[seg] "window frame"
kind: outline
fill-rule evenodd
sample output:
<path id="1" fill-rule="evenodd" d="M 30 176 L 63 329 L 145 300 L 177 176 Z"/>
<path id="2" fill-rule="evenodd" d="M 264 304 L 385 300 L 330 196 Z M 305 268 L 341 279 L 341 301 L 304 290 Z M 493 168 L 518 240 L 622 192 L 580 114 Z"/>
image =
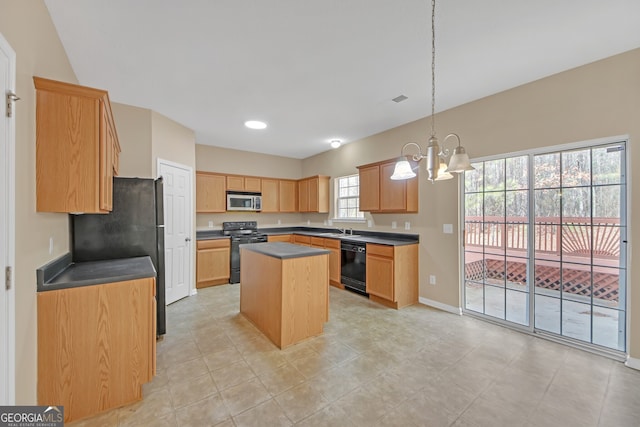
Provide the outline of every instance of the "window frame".
<path id="1" fill-rule="evenodd" d="M 344 222 L 366 222 L 365 212 L 359 210 L 359 193 L 360 188 L 359 183 L 359 173 L 339 176 L 334 179 L 334 204 L 333 221 Z M 355 199 L 357 204 L 358 209 L 357 214 L 361 216 L 353 217 L 343 217 L 339 216 L 340 210 L 340 200 L 352 200 Z M 358 194 L 355 196 L 340 197 L 340 189 L 346 187 L 340 186 L 344 179 L 354 178 L 354 177 L 358 179 L 357 190 L 358 188 Z M 353 186 L 345 186 L 348 187 L 355 187 Z"/>

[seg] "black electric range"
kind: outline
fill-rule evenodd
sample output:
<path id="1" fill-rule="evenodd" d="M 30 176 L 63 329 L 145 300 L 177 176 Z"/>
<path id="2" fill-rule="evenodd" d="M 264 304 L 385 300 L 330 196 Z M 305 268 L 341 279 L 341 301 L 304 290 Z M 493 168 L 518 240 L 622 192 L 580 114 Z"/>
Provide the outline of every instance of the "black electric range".
<path id="1" fill-rule="evenodd" d="M 239 245 L 244 244 L 267 242 L 267 235 L 258 231 L 257 225 L 257 221 L 244 221 L 242 222 L 223 222 L 223 235 L 230 237 L 231 248 L 230 265 L 230 283 L 240 283 L 240 256 Z"/>

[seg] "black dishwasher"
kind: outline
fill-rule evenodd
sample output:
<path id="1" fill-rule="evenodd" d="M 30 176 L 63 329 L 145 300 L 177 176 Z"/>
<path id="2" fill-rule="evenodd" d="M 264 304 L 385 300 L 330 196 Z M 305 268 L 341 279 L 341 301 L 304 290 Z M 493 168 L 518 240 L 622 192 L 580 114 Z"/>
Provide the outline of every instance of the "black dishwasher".
<path id="1" fill-rule="evenodd" d="M 348 289 L 356 292 L 360 294 L 368 296 L 366 292 L 366 244 L 364 243 L 343 240 L 341 243 L 341 283 Z"/>

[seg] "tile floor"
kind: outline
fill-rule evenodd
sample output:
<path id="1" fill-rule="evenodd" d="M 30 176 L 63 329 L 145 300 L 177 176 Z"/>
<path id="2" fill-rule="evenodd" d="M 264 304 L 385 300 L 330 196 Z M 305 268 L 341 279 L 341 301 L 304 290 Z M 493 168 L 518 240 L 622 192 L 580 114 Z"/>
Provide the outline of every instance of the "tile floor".
<path id="1" fill-rule="evenodd" d="M 79 426 L 386 426 L 564 426 L 640 426 L 640 373 L 612 360 L 507 329 L 466 316 L 458 316 L 419 305 L 397 311 L 380 306 L 350 292 L 330 288 L 330 318 L 324 334 L 280 351 L 239 314 L 239 285 L 225 285 L 198 290 L 198 295 L 176 302 L 167 308 L 167 334 L 157 347 L 157 377 L 144 387 L 143 401 L 75 424 Z"/>

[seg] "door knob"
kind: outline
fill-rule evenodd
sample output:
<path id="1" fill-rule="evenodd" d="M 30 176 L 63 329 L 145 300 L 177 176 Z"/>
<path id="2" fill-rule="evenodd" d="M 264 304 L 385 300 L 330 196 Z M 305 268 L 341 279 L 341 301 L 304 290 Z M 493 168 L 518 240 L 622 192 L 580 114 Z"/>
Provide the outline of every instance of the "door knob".
<path id="1" fill-rule="evenodd" d="M 185 242 L 190 242 L 191 240 L 191 238 L 187 237 L 185 238 Z"/>

